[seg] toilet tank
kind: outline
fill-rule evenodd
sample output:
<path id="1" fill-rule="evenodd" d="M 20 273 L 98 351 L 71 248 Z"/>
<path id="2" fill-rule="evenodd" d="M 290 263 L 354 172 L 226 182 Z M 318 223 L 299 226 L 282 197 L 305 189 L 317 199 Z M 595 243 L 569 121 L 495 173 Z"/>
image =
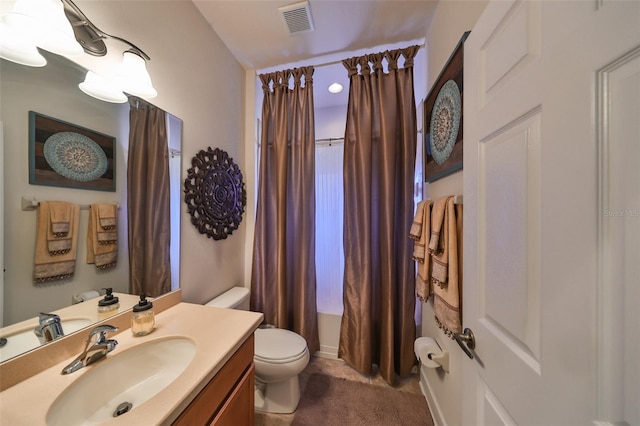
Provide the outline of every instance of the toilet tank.
<path id="1" fill-rule="evenodd" d="M 250 311 L 250 301 L 249 297 L 250 293 L 249 289 L 244 287 L 234 287 L 218 296 L 204 305 L 209 306 L 242 310 Z"/>

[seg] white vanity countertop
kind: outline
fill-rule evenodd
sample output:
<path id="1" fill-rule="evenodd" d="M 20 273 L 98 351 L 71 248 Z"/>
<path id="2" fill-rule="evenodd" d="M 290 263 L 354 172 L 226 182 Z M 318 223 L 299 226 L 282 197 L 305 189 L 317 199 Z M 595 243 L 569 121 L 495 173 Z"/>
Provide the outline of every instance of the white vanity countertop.
<path id="1" fill-rule="evenodd" d="M 173 336 L 188 337 L 196 343 L 196 354 L 187 368 L 177 379 L 151 399 L 122 416 L 114 419 L 106 424 L 113 425 L 135 425 L 170 424 L 183 410 L 260 324 L 263 317 L 262 313 L 216 308 L 186 303 L 180 303 L 156 315 L 156 328 L 151 334 L 141 337 L 133 337 L 129 328 L 109 337 L 118 340 L 118 347 L 106 357 L 113 356 L 137 344 Z M 48 369 L 13 386 L 0 393 L 0 422 L 3 426 L 26 425 L 45 425 L 47 412 L 52 403 L 69 385 L 91 369 L 91 365 L 68 375 L 61 375 L 61 371 L 74 357 Z M 79 347 L 78 354 L 83 350 Z"/>

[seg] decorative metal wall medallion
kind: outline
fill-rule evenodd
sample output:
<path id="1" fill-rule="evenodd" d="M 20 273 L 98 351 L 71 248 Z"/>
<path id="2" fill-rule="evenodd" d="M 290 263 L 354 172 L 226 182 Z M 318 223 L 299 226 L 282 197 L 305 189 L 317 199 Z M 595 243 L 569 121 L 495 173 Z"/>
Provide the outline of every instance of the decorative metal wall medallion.
<path id="1" fill-rule="evenodd" d="M 192 167 L 187 170 L 188 175 L 184 183 L 185 203 L 187 204 L 192 223 L 200 232 L 215 240 L 226 239 L 241 223 L 246 203 L 246 194 L 242 174 L 238 166 L 226 151 L 217 148 L 213 150 L 209 147 L 206 151 L 200 150 L 191 161 Z"/>

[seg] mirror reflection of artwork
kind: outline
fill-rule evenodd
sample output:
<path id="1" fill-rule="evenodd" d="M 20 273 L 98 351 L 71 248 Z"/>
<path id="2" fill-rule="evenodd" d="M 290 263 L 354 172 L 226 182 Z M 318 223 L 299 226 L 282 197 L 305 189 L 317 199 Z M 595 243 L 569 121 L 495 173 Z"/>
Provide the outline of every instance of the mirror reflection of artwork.
<path id="1" fill-rule="evenodd" d="M 107 171 L 108 161 L 104 152 L 97 143 L 90 138 L 78 133 L 72 132 L 59 132 L 48 137 L 44 144 L 43 150 L 45 159 L 51 168 L 60 175 L 77 182 L 87 182 L 95 180 L 101 177 Z"/>
<path id="2" fill-rule="evenodd" d="M 88 189 L 115 192 L 115 138 L 101 133 L 30 111 L 29 116 L 29 184 L 74 188 Z"/>
<path id="3" fill-rule="evenodd" d="M 207 151 L 201 150 L 192 160 L 192 167 L 187 170 L 188 176 L 184 183 L 185 203 L 187 204 L 192 223 L 200 232 L 215 240 L 226 239 L 240 224 L 246 203 L 246 194 L 242 174 L 238 166 L 226 151 L 217 148 L 213 150 L 209 147 Z"/>
<path id="4" fill-rule="evenodd" d="M 470 32 L 465 32 L 461 38 L 443 69 L 431 88 L 423 104 L 423 144 L 424 178 L 425 182 L 433 182 L 463 168 L 463 102 L 464 98 L 463 73 L 464 42 Z"/>

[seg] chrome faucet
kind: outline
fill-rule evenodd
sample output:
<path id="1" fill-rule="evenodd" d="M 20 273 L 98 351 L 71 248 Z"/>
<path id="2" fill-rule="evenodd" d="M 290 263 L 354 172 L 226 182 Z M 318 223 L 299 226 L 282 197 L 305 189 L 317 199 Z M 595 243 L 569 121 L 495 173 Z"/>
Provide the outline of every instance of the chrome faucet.
<path id="1" fill-rule="evenodd" d="M 63 330 L 60 317 L 56 314 L 44 313 L 42 311 L 39 315 L 39 324 L 33 331 L 38 338 L 41 345 L 52 341 L 64 336 Z"/>
<path id="2" fill-rule="evenodd" d="M 62 370 L 61 374 L 70 374 L 101 359 L 114 349 L 118 342 L 113 339 L 106 339 L 106 334 L 110 332 L 114 332 L 118 330 L 116 327 L 106 324 L 93 328 L 90 332 L 83 351 L 79 356 Z M 93 336 L 97 336 L 94 341 Z"/>

